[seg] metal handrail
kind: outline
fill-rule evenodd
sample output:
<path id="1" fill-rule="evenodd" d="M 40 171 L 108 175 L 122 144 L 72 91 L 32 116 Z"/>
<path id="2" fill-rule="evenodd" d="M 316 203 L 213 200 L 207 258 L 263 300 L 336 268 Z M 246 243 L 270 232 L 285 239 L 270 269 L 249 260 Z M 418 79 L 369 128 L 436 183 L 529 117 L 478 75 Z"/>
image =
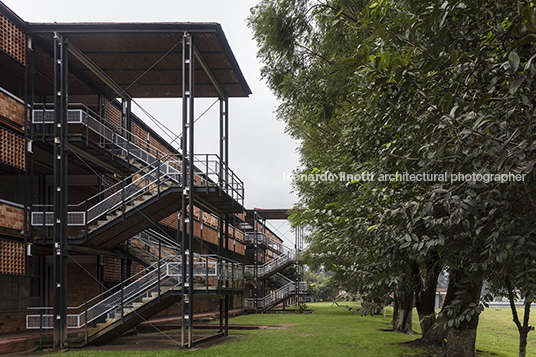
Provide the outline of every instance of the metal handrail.
<path id="1" fill-rule="evenodd" d="M 84 223 L 79 225 L 83 225 L 91 223 L 100 217 L 120 208 L 130 204 L 137 200 L 147 193 L 152 195 L 164 186 L 167 187 L 166 179 L 170 179 L 177 183 L 180 179 L 180 170 L 174 167 L 181 163 L 173 161 L 169 161 L 161 164 L 161 166 L 153 169 L 129 183 L 132 176 L 106 189 L 86 200 L 76 205 L 70 205 L 70 207 L 88 207 L 88 203 L 100 195 L 109 195 L 105 199 L 98 202 L 87 209 L 84 216 Z M 49 216 L 53 214 L 52 212 L 32 212 L 32 225 L 42 225 L 42 215 Z M 52 224 L 50 217 L 46 217 L 46 225 Z M 34 205 L 37 207 L 47 207 L 51 205 Z"/>
<path id="2" fill-rule="evenodd" d="M 279 273 L 277 273 L 273 275 L 269 278 L 276 282 L 282 285 L 285 285 L 289 283 L 294 282 L 292 280 L 283 275 Z"/>
<path id="3" fill-rule="evenodd" d="M 299 282 L 297 286 L 295 282 L 290 282 L 282 287 L 269 293 L 263 298 L 259 299 L 250 298 L 246 299 L 246 304 L 249 309 L 253 309 L 255 305 L 255 300 L 257 300 L 257 309 L 264 309 L 285 298 L 293 294 L 298 290 L 304 292 L 308 290 L 307 282 Z"/>
<path id="4" fill-rule="evenodd" d="M 116 310 L 121 307 L 126 307 L 135 300 L 146 295 L 157 286 L 173 286 L 178 285 L 182 278 L 181 263 L 180 261 L 167 262 L 162 265 L 158 262 L 144 270 L 146 274 L 142 275 L 139 273 L 135 275 L 136 280 L 127 285 L 122 282 L 116 286 L 116 291 L 107 297 L 104 296 L 111 293 L 112 289 L 93 298 L 87 302 L 77 307 L 67 308 L 73 310 L 85 308 L 80 314 L 68 314 L 68 328 L 80 328 L 90 323 L 112 311 Z M 218 276 L 218 261 L 211 259 L 212 260 L 194 262 L 194 276 L 205 277 L 211 277 Z M 26 315 L 27 329 L 48 328 L 52 328 L 52 323 L 42 324 L 42 318 L 52 321 L 53 315 L 49 314 L 42 314 L 38 315 Z M 53 307 L 38 307 L 30 309 L 41 310 L 46 310 L 53 309 Z M 88 308 L 87 306 L 98 299 L 103 299 Z"/>
<path id="5" fill-rule="evenodd" d="M 157 189 L 160 193 L 160 183 L 168 179 L 179 185 L 183 184 L 181 178 L 182 164 L 181 160 L 172 160 L 173 155 L 167 155 L 153 148 L 156 154 L 152 156 L 150 145 L 148 151 L 119 134 L 126 133 L 131 137 L 136 135 L 123 129 L 115 128 L 83 104 L 76 104 L 84 109 L 69 109 L 68 114 L 68 122 L 84 124 L 90 130 L 98 135 L 100 144 L 104 148 L 114 151 L 119 150 L 121 154 L 134 157 L 154 170 L 142 176 L 146 178 L 154 171 L 156 178 L 139 188 L 138 192 L 145 190 L 149 186 L 156 183 Z M 243 203 L 244 197 L 244 190 L 243 183 L 221 160 L 216 154 L 195 155 L 193 168 L 195 172 L 194 185 L 204 187 L 218 185 L 234 199 Z M 124 180 L 91 197 L 78 205 L 70 205 L 70 207 L 87 207 L 89 201 L 106 194 L 108 192 L 114 192 L 103 201 L 88 209 L 85 215 L 80 212 L 68 212 L 70 225 L 86 225 L 106 213 L 117 208 L 119 196 L 121 196 L 121 204 L 125 204 L 122 197 L 125 196 L 125 190 L 132 190 L 134 183 L 127 183 L 142 170 Z M 39 104 L 45 108 L 34 110 L 33 123 L 53 124 L 53 110 L 46 109 L 47 105 Z M 48 226 L 53 225 L 53 212 L 32 212 L 32 225 L 41 226 Z M 128 192 L 127 198 L 138 197 L 132 192 Z M 33 205 L 37 207 L 46 207 L 50 205 Z M 136 182 L 142 182 L 140 177 Z M 109 204 L 115 200 L 117 202 Z"/>
<path id="6" fill-rule="evenodd" d="M 67 118 L 68 123 L 75 123 L 85 125 L 87 129 L 97 134 L 99 138 L 99 145 L 104 148 L 109 149 L 118 149 L 123 154 L 131 154 L 147 164 L 154 163 L 157 159 L 166 156 L 166 154 L 146 140 L 138 136 L 134 133 L 123 128 L 118 128 L 113 126 L 97 113 L 82 103 L 69 103 L 69 108 Z M 46 109 L 46 107 L 53 107 L 54 103 L 36 103 L 34 107 L 45 107 L 41 109 L 34 109 L 32 121 L 33 124 L 54 124 L 54 109 Z M 139 143 L 143 143 L 144 148 L 135 143 L 136 139 Z M 125 136 L 132 138 L 128 141 Z"/>
<path id="7" fill-rule="evenodd" d="M 100 145 L 104 148 L 114 150 L 119 150 L 120 154 L 133 156 L 147 165 L 152 166 L 164 157 L 169 156 L 133 133 L 123 128 L 117 128 L 108 123 L 100 116 L 85 105 L 80 103 L 70 104 L 70 107 L 80 107 L 83 109 L 69 109 L 68 114 L 68 122 L 82 124 L 99 136 Z M 226 165 L 222 161 L 218 155 L 212 154 L 196 154 L 194 160 L 194 165 L 196 173 L 205 174 L 205 180 L 202 180 L 204 185 L 223 183 L 225 187 L 222 187 L 233 199 L 238 200 L 243 204 L 244 196 L 244 190 L 243 181 Z M 33 124 L 54 124 L 53 115 L 54 111 L 51 109 L 34 109 Z M 147 149 L 133 142 L 132 138 L 142 142 Z M 36 106 L 43 106 L 43 104 L 36 104 Z M 51 103 L 44 106 L 53 106 Z M 130 137 L 129 141 L 125 136 Z M 212 180 L 208 179 L 211 176 Z"/>
<path id="8" fill-rule="evenodd" d="M 204 178 L 207 186 L 220 183 L 221 182 L 224 187 L 220 187 L 235 200 L 241 202 L 243 205 L 244 197 L 244 190 L 243 181 L 224 163 L 218 155 L 214 154 L 196 154 L 194 157 L 194 165 L 196 173 Z"/>
<path id="9" fill-rule="evenodd" d="M 271 261 L 259 266 L 249 265 L 245 266 L 245 270 L 253 274 L 256 268 L 257 271 L 257 276 L 262 277 L 268 275 L 272 272 L 278 269 L 282 266 L 286 264 L 295 259 L 295 252 L 292 250 L 288 250 L 288 251 L 280 255 L 275 259 L 271 260 Z"/>
<path id="10" fill-rule="evenodd" d="M 269 236 L 261 232 L 256 232 L 258 233 L 246 233 L 244 234 L 244 238 L 245 242 L 263 244 L 275 251 L 281 253 L 285 252 L 284 251 L 283 245 L 273 241 Z"/>

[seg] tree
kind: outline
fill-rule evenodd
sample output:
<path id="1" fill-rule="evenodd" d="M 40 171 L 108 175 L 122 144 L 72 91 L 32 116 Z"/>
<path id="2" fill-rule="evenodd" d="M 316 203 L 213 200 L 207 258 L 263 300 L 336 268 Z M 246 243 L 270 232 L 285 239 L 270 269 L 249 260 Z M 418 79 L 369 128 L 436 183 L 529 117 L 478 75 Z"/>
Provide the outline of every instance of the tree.
<path id="1" fill-rule="evenodd" d="M 521 272 L 496 271 L 495 266 L 509 259 L 530 272 L 535 256 L 509 254 L 506 242 L 514 241 L 522 251 L 534 240 L 533 169 L 536 158 L 534 115 L 535 87 L 536 22 L 530 1 L 503 2 L 465 1 L 380 1 L 336 0 L 311 3 L 304 0 L 265 0 L 253 9 L 249 21 L 259 45 L 259 55 L 265 64 L 262 73 L 271 88 L 282 101 L 277 116 L 286 122 L 289 134 L 303 142 L 300 149 L 302 167 L 296 172 L 295 186 L 304 209 L 293 217 L 296 221 L 310 226 L 310 256 L 334 272 L 336 279 L 363 295 L 384 303 L 395 292 L 398 328 L 407 332 L 408 310 L 403 303 L 416 293 L 424 339 L 432 343 L 447 341 L 446 356 L 473 356 L 479 314 L 483 307 L 480 294 L 483 281 L 493 276 L 499 286 L 509 276 L 521 277 Z M 439 273 L 446 266 L 450 277 L 447 299 L 437 320 L 430 306 Z M 513 289 L 525 284 L 524 291 L 534 291 L 531 280 L 511 279 Z M 422 176 L 412 182 L 393 174 L 405 172 Z M 360 174 L 348 180 L 343 173 Z M 365 173 L 376 173 L 370 181 Z M 427 173 L 437 174 L 430 180 Z"/>
<path id="2" fill-rule="evenodd" d="M 308 284 L 309 288 L 308 290 L 308 294 L 315 299 L 320 300 L 330 299 L 331 301 L 338 293 L 338 287 L 336 282 L 332 281 L 326 273 L 320 268 L 315 271 L 311 270 L 310 266 L 305 268 L 304 273 L 304 279 Z"/>

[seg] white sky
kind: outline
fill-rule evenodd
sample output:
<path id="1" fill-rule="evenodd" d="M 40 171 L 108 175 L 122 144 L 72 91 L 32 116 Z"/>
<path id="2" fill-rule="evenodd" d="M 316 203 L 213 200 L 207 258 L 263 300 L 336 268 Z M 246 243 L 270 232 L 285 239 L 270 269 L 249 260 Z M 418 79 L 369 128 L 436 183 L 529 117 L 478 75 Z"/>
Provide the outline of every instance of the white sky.
<path id="1" fill-rule="evenodd" d="M 252 6 L 256 5 L 260 0 L 194 0 L 190 1 L 176 0 L 93 0 L 89 1 L 67 0 L 1 0 L 23 20 L 32 22 L 217 22 L 221 24 L 231 48 L 253 93 L 249 98 L 231 98 L 229 102 L 230 127 L 229 148 L 230 168 L 244 181 L 246 192 L 245 207 L 250 208 L 291 208 L 298 198 L 291 192 L 290 182 L 283 180 L 284 174 L 289 174 L 298 166 L 297 143 L 284 134 L 284 123 L 276 120 L 274 111 L 278 103 L 260 77 L 260 63 L 256 56 L 257 48 L 250 29 L 246 25 L 246 19 Z M 196 153 L 219 153 L 218 131 L 219 105 L 215 106 L 196 123 Z M 180 101 L 169 100 L 136 100 L 161 122 L 178 134 L 180 130 Z M 197 100 L 195 111 L 197 117 L 215 100 Z M 284 234 L 288 229 L 288 224 L 283 224 L 279 230 Z M 293 242 L 293 235 L 287 232 L 287 243 Z M 275 228 L 283 222 L 274 221 Z M 157 129 L 150 120 L 146 123 Z"/>

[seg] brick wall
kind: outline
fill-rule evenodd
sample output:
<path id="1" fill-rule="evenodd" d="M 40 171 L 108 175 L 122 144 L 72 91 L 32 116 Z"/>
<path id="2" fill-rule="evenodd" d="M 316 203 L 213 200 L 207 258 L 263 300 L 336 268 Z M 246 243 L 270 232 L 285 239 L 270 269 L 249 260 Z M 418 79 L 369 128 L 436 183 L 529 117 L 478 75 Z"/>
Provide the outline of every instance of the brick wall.
<path id="1" fill-rule="evenodd" d="M 120 282 L 121 274 L 121 260 L 117 258 L 108 257 L 104 257 L 104 281 L 115 282 Z"/>
<path id="2" fill-rule="evenodd" d="M 0 227 L 12 229 L 18 231 L 22 231 L 24 228 L 24 210 L 21 208 L 15 207 L 4 203 L 0 203 Z"/>
<path id="3" fill-rule="evenodd" d="M 0 315 L 0 333 L 11 332 L 26 330 L 25 325 L 26 327 L 26 316 L 29 312 L 2 312 Z"/>
<path id="4" fill-rule="evenodd" d="M 2 162 L 13 167 L 23 170 L 25 169 L 25 160 L 24 139 L 22 135 L 18 134 L 13 131 L 0 127 L 0 162 Z"/>
<path id="5" fill-rule="evenodd" d="M 111 282 L 121 282 L 121 259 L 117 258 L 109 257 L 104 256 L 104 281 Z M 131 276 L 133 276 L 145 269 L 142 265 L 135 262 L 133 262 L 131 266 Z"/>
<path id="6" fill-rule="evenodd" d="M 69 262 L 68 267 L 67 285 L 68 289 L 67 300 L 67 305 L 70 307 L 80 306 L 92 298 L 100 294 L 100 284 L 87 273 L 89 272 L 92 276 L 97 277 L 97 263 L 93 264 L 82 264 L 85 270 L 77 264 Z"/>
<path id="7" fill-rule="evenodd" d="M 121 110 L 119 109 L 113 104 L 110 101 L 106 100 L 105 103 L 105 120 L 113 126 L 117 128 L 121 128 Z"/>
<path id="8" fill-rule="evenodd" d="M 19 61 L 20 63 L 25 64 L 26 52 L 26 38 L 23 32 L 14 25 L 9 19 L 4 16 L 0 14 L 0 49 Z"/>
<path id="9" fill-rule="evenodd" d="M 0 274 L 19 275 L 25 275 L 25 253 L 24 244 L 20 242 L 11 241 L 5 240 L 0 240 Z"/>
<path id="10" fill-rule="evenodd" d="M 20 129 L 24 126 L 24 105 L 11 97 L 0 91 L 0 116 L 5 118 L 12 122 L 13 126 Z"/>
<path id="11" fill-rule="evenodd" d="M 92 276 L 97 277 L 97 263 L 92 264 L 86 263 L 81 264 L 83 268 L 76 263 L 69 259 L 68 263 L 67 288 L 67 303 L 68 307 L 76 307 L 82 305 L 87 301 L 100 294 L 100 284 L 87 273 L 89 272 Z M 52 307 L 53 300 L 53 266 L 51 263 L 48 267 L 48 273 L 50 277 L 49 292 L 48 298 Z M 74 313 L 78 313 L 81 311 L 73 311 L 68 312 L 69 314 Z M 97 303 L 98 301 L 93 302 Z"/>

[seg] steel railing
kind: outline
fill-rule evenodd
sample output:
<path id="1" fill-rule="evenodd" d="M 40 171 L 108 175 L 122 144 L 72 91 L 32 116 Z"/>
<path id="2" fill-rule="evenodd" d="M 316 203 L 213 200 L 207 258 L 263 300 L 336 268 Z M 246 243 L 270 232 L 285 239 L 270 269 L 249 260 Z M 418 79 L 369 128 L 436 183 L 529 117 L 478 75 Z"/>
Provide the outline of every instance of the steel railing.
<path id="1" fill-rule="evenodd" d="M 294 282 L 292 280 L 283 275 L 279 273 L 277 273 L 272 275 L 268 278 L 271 280 L 282 286 L 283 286 L 289 283 Z"/>
<path id="2" fill-rule="evenodd" d="M 96 136 L 98 138 L 94 142 L 117 155 L 120 154 L 127 156 L 132 156 L 136 158 L 147 165 L 151 165 L 167 154 L 158 149 L 144 138 L 138 136 L 134 133 L 130 132 L 123 128 L 118 128 L 113 126 L 98 114 L 83 104 L 77 103 L 70 103 L 67 118 L 68 123 L 85 125 L 86 131 L 86 137 Z M 32 124 L 54 124 L 54 109 L 47 109 L 47 107 L 53 108 L 53 104 L 49 103 L 45 105 L 41 103 L 34 105 L 41 109 L 33 109 Z"/>
<path id="3" fill-rule="evenodd" d="M 115 287 L 97 296 L 83 304 L 77 307 L 69 308 L 71 310 L 77 310 L 82 312 L 75 314 L 68 314 L 67 325 L 68 328 L 80 328 L 93 322 L 111 312 L 119 310 L 123 312 L 124 308 L 132 308 L 132 302 L 146 296 L 150 296 L 152 292 L 160 293 L 161 287 L 179 285 L 182 277 L 182 261 L 166 262 L 160 266 L 161 261 L 156 263 L 130 278 L 131 283 L 122 282 Z M 220 265 L 217 260 L 201 256 L 199 261 L 194 261 L 194 276 L 205 278 L 208 285 L 208 277 L 218 277 L 219 267 Z M 48 329 L 53 328 L 53 314 L 41 314 L 39 315 L 26 315 L 26 325 L 27 329 Z M 50 307 L 38 307 L 29 309 L 36 310 L 50 310 L 54 308 Z M 227 277 L 219 276 L 220 280 Z"/>
<path id="4" fill-rule="evenodd" d="M 255 243 L 264 245 L 268 247 L 274 251 L 279 253 L 283 253 L 284 249 L 281 243 L 278 243 L 274 241 L 267 235 L 263 233 L 259 232 L 255 233 L 245 233 L 244 238 L 245 242 L 248 243 Z"/>
<path id="5" fill-rule="evenodd" d="M 118 210 L 124 213 L 138 200 L 143 200 L 144 195 L 154 196 L 172 184 L 167 180 L 172 179 L 177 182 L 180 176 L 180 167 L 176 168 L 181 163 L 174 161 L 163 162 L 162 164 L 146 173 L 140 171 L 78 204 L 74 205 L 69 205 L 70 209 L 81 210 L 76 212 L 69 212 L 70 216 L 80 215 L 75 225 L 68 219 L 68 224 L 80 226 L 89 224 L 101 217 L 114 211 Z M 47 209 L 53 209 L 53 205 L 34 205 L 34 207 L 41 208 L 43 211 L 32 212 L 31 219 L 32 226 L 49 226 L 53 225 L 53 212 L 42 212 Z M 93 201 L 99 201 L 95 204 L 91 205 Z M 103 196 L 106 198 L 99 200 L 99 198 Z"/>
<path id="6" fill-rule="evenodd" d="M 245 271 L 254 274 L 256 269 L 258 277 L 264 277 L 269 275 L 283 266 L 288 264 L 295 259 L 295 253 L 293 250 L 289 250 L 284 253 L 280 255 L 275 259 L 262 265 L 248 265 L 245 267 Z"/>
<path id="7" fill-rule="evenodd" d="M 196 176 L 200 176 L 205 179 L 205 185 L 207 186 L 216 184 L 221 188 L 234 200 L 239 201 L 243 206 L 244 196 L 244 188 L 243 181 L 239 179 L 237 175 L 224 163 L 218 155 L 212 154 L 198 154 L 193 156 L 195 161 L 194 163 Z"/>
<path id="8" fill-rule="evenodd" d="M 127 157 L 133 157 L 145 164 L 151 169 L 148 173 L 130 183 L 136 174 L 101 192 L 80 204 L 71 206 L 78 207 L 77 212 L 68 212 L 68 225 L 84 226 L 106 213 L 117 208 L 121 204 L 125 205 L 125 199 L 136 198 L 136 193 L 156 187 L 160 190 L 160 184 L 168 179 L 176 185 L 183 185 L 182 178 L 182 161 L 172 155 L 167 155 L 148 144 L 142 146 L 135 143 L 135 141 L 143 142 L 142 139 L 124 129 L 115 128 L 87 107 L 81 104 L 75 104 L 83 109 L 68 109 L 68 123 L 85 124 L 87 138 L 92 133 L 97 134 L 99 145 L 117 155 L 121 154 Z M 222 161 L 217 155 L 204 154 L 195 156 L 193 168 L 194 172 L 194 186 L 207 188 L 217 186 L 243 205 L 244 195 L 244 189 L 243 182 Z M 34 205 L 34 207 L 41 207 L 40 211 L 32 213 L 31 221 L 33 226 L 53 226 L 53 212 L 45 212 L 53 209 L 51 205 Z M 54 124 L 54 111 L 46 108 L 43 104 L 37 104 L 44 109 L 34 109 L 33 114 L 33 124 Z M 88 210 L 88 202 L 102 196 L 108 197 Z M 129 141 L 125 136 L 131 137 Z M 85 210 L 79 208 L 86 206 Z"/>
<path id="9" fill-rule="evenodd" d="M 246 307 L 249 309 L 255 309 L 255 299 L 257 302 L 256 308 L 262 310 L 271 307 L 275 304 L 280 302 L 286 298 L 298 292 L 305 292 L 309 289 L 306 282 L 299 282 L 297 285 L 296 282 L 291 282 L 278 289 L 271 292 L 264 297 L 259 299 L 250 298 L 246 299 Z"/>

